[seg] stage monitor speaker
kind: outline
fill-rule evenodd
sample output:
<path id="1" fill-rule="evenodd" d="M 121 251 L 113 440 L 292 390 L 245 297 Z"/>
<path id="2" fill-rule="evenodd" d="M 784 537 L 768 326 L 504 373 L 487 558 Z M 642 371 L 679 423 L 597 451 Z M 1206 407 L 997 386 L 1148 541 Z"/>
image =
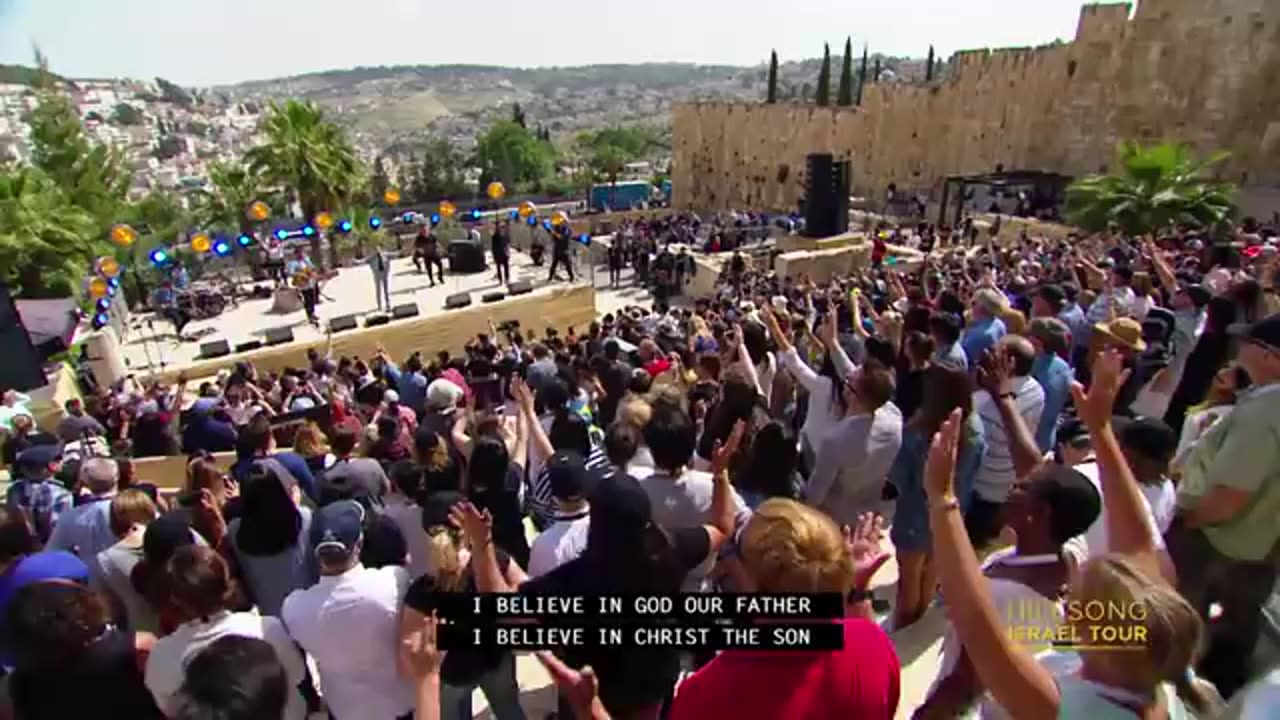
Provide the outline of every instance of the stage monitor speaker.
<path id="1" fill-rule="evenodd" d="M 528 280 L 523 280 L 508 284 L 508 288 L 510 296 L 516 296 L 531 293 L 533 290 L 532 282 Z"/>
<path id="2" fill-rule="evenodd" d="M 390 322 L 390 316 L 383 314 L 377 314 L 366 317 L 365 322 L 365 327 L 376 327 L 386 325 Z"/>
<path id="3" fill-rule="evenodd" d="M 445 305 L 445 309 L 449 310 L 462 308 L 470 306 L 472 302 L 470 293 L 457 293 L 446 298 Z"/>
<path id="4" fill-rule="evenodd" d="M 393 309 L 392 313 L 393 319 L 403 319 L 418 316 L 420 311 L 416 303 L 399 304 Z"/>
<path id="5" fill-rule="evenodd" d="M 273 346 L 293 342 L 294 338 L 293 332 L 291 327 L 285 326 L 283 327 L 269 328 L 265 331 L 264 338 L 264 345 L 269 346 Z"/>
<path id="6" fill-rule="evenodd" d="M 356 315 L 345 315 L 330 319 L 329 328 L 330 332 L 340 332 L 357 328 L 358 324 Z"/>
<path id="7" fill-rule="evenodd" d="M 234 351 L 237 353 L 243 353 L 259 349 L 263 347 L 263 342 L 260 340 L 250 340 L 236 345 Z"/>
<path id="8" fill-rule="evenodd" d="M 223 357 L 231 354 L 231 347 L 228 341 L 224 339 L 200 344 L 199 358 L 203 359 L 207 359 Z"/>
<path id="9" fill-rule="evenodd" d="M 464 240 L 459 240 L 449 243 L 448 252 L 450 271 L 455 273 L 472 274 L 485 271 L 486 267 L 485 251 L 483 245 Z"/>
<path id="10" fill-rule="evenodd" d="M 17 310 L 7 285 L 0 281 L 0 346 L 5 348 L 4 352 L 0 352 L 0 388 L 11 389 L 22 392 L 42 387 L 47 384 L 39 356 Z"/>
<path id="11" fill-rule="evenodd" d="M 482 302 L 487 304 L 490 303 L 498 302 L 505 299 L 507 295 L 506 291 L 498 290 L 487 292 L 482 295 Z"/>
<path id="12" fill-rule="evenodd" d="M 829 153 L 816 153 L 808 155 L 806 159 L 807 175 L 807 195 L 805 233 L 808 237 L 821 238 L 835 235 L 835 201 L 834 194 L 835 178 L 834 157 Z"/>

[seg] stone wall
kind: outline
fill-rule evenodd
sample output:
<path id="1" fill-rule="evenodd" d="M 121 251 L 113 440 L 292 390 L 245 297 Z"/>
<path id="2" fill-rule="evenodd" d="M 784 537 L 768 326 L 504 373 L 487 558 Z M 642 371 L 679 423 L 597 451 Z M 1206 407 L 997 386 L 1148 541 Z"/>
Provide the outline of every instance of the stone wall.
<path id="1" fill-rule="evenodd" d="M 1280 3 L 1275 0 L 1143 0 L 1131 18 L 1128 4 L 1085 5 L 1074 42 L 1033 48 L 964 51 L 953 55 L 947 79 L 928 85 L 870 85 L 859 108 L 826 108 L 796 103 L 692 102 L 673 109 L 674 205 L 680 208 L 715 209 L 742 208 L 793 209 L 804 192 L 804 164 L 807 153 L 828 152 L 853 160 L 853 192 L 881 199 L 890 182 L 902 189 L 930 189 L 936 197 L 946 175 L 1020 169 L 1053 171 L 1075 176 L 1098 172 L 1110 163 L 1119 139 L 1184 141 L 1204 153 L 1226 148 L 1234 155 L 1223 167 L 1223 177 L 1241 185 L 1280 186 Z"/>

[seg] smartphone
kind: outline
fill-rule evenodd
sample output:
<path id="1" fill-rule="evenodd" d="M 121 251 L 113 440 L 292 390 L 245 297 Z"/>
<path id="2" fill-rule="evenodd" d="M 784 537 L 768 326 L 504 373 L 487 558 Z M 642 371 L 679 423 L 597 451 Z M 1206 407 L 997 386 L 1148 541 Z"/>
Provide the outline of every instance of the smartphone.
<path id="1" fill-rule="evenodd" d="M 500 379 L 496 377 L 482 378 L 467 381 L 475 397 L 475 407 L 479 410 L 487 411 L 503 405 L 502 389 Z"/>

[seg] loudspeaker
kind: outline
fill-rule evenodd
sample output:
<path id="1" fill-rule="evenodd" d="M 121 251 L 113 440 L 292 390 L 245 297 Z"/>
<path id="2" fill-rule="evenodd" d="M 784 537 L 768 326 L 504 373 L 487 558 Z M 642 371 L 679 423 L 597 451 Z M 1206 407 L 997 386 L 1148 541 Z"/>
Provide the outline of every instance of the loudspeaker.
<path id="1" fill-rule="evenodd" d="M 399 304 L 392 310 L 392 315 L 395 320 L 418 316 L 420 311 L 416 303 Z"/>
<path id="2" fill-rule="evenodd" d="M 231 353 L 231 347 L 226 339 L 200 344 L 200 350 L 199 357 L 205 359 L 223 357 Z"/>
<path id="3" fill-rule="evenodd" d="M 288 343 L 294 340 L 293 332 L 291 327 L 285 326 L 286 327 L 269 328 L 265 331 L 264 338 L 264 345 L 271 346 Z"/>
<path id="4" fill-rule="evenodd" d="M 485 252 L 482 245 L 463 240 L 450 242 L 448 249 L 450 272 L 469 274 L 483 272 L 486 268 Z"/>
<path id="5" fill-rule="evenodd" d="M 807 158 L 806 236 L 816 238 L 829 237 L 845 233 L 848 228 L 848 199 L 852 168 L 850 161 L 836 161 L 831 154 L 809 154 Z"/>
<path id="6" fill-rule="evenodd" d="M 472 302 L 470 293 L 457 293 L 446 298 L 445 304 L 445 308 L 450 310 L 462 308 L 470 306 Z"/>
<path id="7" fill-rule="evenodd" d="M 344 315 L 330 320 L 329 325 L 330 332 L 340 332 L 357 328 L 357 319 L 355 315 Z"/>
<path id="8" fill-rule="evenodd" d="M 0 346 L 6 349 L 0 353 L 0 387 L 23 392 L 41 387 L 47 384 L 38 354 L 20 317 L 6 284 L 0 281 Z"/>
<path id="9" fill-rule="evenodd" d="M 236 345 L 234 351 L 237 353 L 241 353 L 259 349 L 263 347 L 263 344 L 261 340 L 250 340 Z"/>
<path id="10" fill-rule="evenodd" d="M 531 293 L 533 289 L 532 282 L 528 280 L 523 280 L 508 284 L 508 289 L 510 296 L 516 296 Z"/>
<path id="11" fill-rule="evenodd" d="M 506 291 L 499 290 L 484 293 L 482 296 L 482 302 L 487 304 L 500 301 L 505 299 L 507 295 Z"/>
<path id="12" fill-rule="evenodd" d="M 366 317 L 365 322 L 365 328 L 387 325 L 390 321 L 390 317 L 385 314 L 377 314 Z"/>

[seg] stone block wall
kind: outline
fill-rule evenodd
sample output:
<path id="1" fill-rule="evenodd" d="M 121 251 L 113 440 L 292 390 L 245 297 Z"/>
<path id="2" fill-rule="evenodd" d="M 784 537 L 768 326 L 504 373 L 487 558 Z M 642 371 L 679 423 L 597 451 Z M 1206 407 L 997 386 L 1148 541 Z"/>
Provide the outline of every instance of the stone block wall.
<path id="1" fill-rule="evenodd" d="M 853 160 L 853 193 L 867 196 L 875 207 L 891 182 L 904 189 L 928 188 L 937 195 L 945 176 L 1018 169 L 1051 171 L 1076 176 L 1099 172 L 1113 160 L 1116 143 L 1125 138 L 1151 143 L 1164 139 L 1186 142 L 1204 154 L 1225 148 L 1233 157 L 1221 168 L 1225 178 L 1242 185 L 1280 186 L 1280 3 L 1275 0 L 1143 0 L 1131 17 L 1129 4 L 1085 5 L 1073 42 L 1040 47 L 956 52 L 947 79 L 928 85 L 869 85 L 858 108 L 836 108 L 794 103 L 698 102 L 679 104 L 673 111 L 674 205 L 679 208 L 792 210 L 804 192 L 805 155 L 825 151 Z"/>

